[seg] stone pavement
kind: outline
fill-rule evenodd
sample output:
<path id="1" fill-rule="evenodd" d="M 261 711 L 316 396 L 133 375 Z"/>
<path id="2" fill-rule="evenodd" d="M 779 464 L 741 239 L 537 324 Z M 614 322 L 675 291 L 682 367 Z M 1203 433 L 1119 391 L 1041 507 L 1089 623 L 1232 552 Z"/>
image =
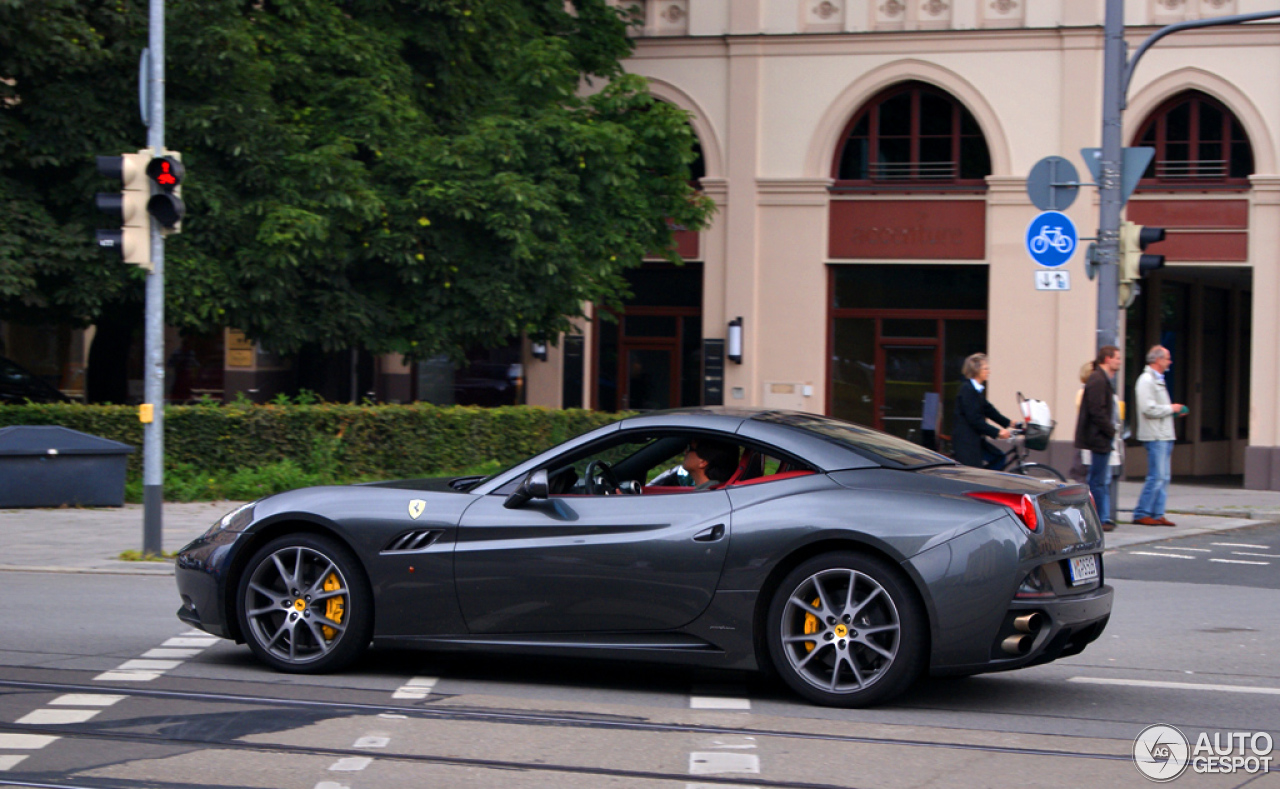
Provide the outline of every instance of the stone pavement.
<path id="1" fill-rule="evenodd" d="M 129 503 L 122 508 L 76 508 L 0 510 L 0 571 L 9 570 L 173 575 L 172 562 L 131 562 L 118 559 L 122 551 L 142 549 L 143 506 Z M 1216 481 L 1207 482 L 1190 479 L 1175 481 L 1170 490 L 1167 515 L 1179 525 L 1174 528 L 1137 526 L 1128 522 L 1142 486 L 1141 481 L 1120 483 L 1120 526 L 1105 538 L 1109 548 L 1280 521 L 1280 491 L 1250 491 Z M 203 532 L 239 502 L 165 503 L 163 517 L 162 549 L 173 553 Z"/>

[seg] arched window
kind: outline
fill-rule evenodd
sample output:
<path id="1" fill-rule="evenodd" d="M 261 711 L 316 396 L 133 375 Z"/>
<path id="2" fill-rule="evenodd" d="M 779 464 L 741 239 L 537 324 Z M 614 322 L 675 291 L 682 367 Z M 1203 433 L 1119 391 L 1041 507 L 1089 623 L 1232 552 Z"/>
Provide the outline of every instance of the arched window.
<path id="1" fill-rule="evenodd" d="M 1222 103 L 1198 91 L 1187 91 L 1167 101 L 1149 117 L 1136 135 L 1137 145 L 1156 148 L 1156 153 L 1138 186 L 1146 188 L 1248 187 L 1247 177 L 1254 172 L 1253 153 L 1242 125 Z"/>
<path id="2" fill-rule="evenodd" d="M 919 82 L 908 82 L 887 89 L 867 103 L 850 121 L 834 163 L 834 174 L 839 186 L 890 188 L 985 187 L 985 177 L 991 173 L 990 156 L 982 133 L 972 114 L 959 102 L 945 91 Z"/>

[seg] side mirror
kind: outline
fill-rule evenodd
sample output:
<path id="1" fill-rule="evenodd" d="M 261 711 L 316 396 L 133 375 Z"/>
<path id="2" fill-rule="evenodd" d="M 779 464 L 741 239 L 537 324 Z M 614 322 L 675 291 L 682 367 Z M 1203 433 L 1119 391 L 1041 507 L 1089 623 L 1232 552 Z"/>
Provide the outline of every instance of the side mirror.
<path id="1" fill-rule="evenodd" d="M 549 490 L 548 472 L 544 469 L 538 469 L 530 473 L 513 493 L 508 496 L 504 503 L 505 508 L 516 508 L 520 507 L 532 499 L 547 499 Z"/>

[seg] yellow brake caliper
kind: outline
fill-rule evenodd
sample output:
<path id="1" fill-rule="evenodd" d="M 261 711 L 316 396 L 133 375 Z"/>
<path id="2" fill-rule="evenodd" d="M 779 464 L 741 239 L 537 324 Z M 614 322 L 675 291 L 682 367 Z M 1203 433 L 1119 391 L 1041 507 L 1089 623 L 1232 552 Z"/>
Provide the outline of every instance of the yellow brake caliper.
<path id="1" fill-rule="evenodd" d="M 344 597 L 334 597 L 326 600 L 326 608 L 325 615 L 329 620 L 341 624 L 344 613 Z M 323 587 L 324 591 L 334 591 L 339 589 L 341 585 L 335 573 L 330 573 L 324 582 Z M 325 640 L 332 640 L 338 632 L 333 628 L 326 625 L 321 627 Z"/>
<path id="2" fill-rule="evenodd" d="M 817 633 L 820 628 L 819 621 L 816 616 L 811 613 L 806 613 L 804 623 L 804 634 L 808 635 Z M 807 651 L 812 651 L 816 646 L 816 642 L 809 642 L 807 641 L 803 643 Z M 821 604 L 820 599 L 816 599 L 812 602 L 815 607 Z"/>

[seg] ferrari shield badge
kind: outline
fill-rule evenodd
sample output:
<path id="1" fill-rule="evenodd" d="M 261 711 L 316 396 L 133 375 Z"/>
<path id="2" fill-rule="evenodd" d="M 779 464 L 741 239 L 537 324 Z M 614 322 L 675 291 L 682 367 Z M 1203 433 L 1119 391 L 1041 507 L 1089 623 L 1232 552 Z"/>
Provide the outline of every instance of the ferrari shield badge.
<path id="1" fill-rule="evenodd" d="M 424 511 L 426 502 L 420 499 L 412 499 L 408 505 L 408 511 L 411 518 L 416 520 L 421 516 Z"/>

